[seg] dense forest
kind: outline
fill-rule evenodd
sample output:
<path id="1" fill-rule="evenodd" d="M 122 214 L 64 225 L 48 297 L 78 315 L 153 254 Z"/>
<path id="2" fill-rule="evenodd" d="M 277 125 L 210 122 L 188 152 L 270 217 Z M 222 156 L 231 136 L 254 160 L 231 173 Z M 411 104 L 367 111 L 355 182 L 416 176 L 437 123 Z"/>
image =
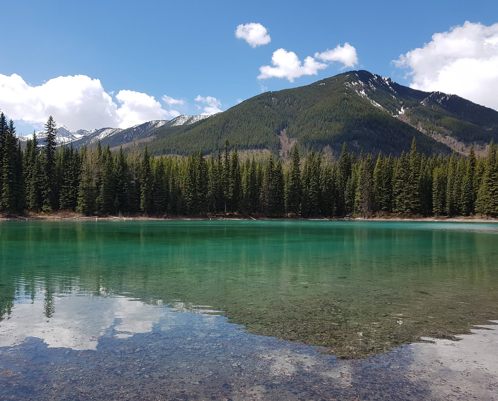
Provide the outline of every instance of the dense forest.
<path id="1" fill-rule="evenodd" d="M 310 152 L 301 158 L 298 148 L 294 147 L 289 166 L 270 155 L 265 164 L 248 159 L 243 163 L 239 158 L 236 145 L 232 149 L 227 141 L 223 149 L 206 158 L 201 150 L 186 157 L 150 157 L 146 147 L 142 154 L 133 151 L 125 155 L 122 149 L 117 153 L 111 153 L 109 146 L 78 150 L 65 146 L 56 148 L 56 124 L 51 116 L 46 125 L 47 134 L 44 145 L 39 144 L 35 134 L 23 151 L 16 136 L 13 122 L 8 123 L 3 112 L 0 116 L 0 211 L 6 214 L 22 214 L 27 211 L 48 213 L 61 210 L 78 212 L 87 215 L 186 215 L 190 216 L 238 214 L 251 214 L 275 217 L 295 216 L 310 217 L 330 217 L 387 215 L 420 216 L 446 215 L 450 216 L 479 214 L 498 217 L 498 171 L 497 146 L 491 141 L 487 158 L 476 158 L 472 148 L 469 157 L 460 157 L 455 154 L 426 156 L 418 152 L 415 139 L 409 152 L 397 157 L 348 152 L 345 144 L 338 160 L 333 163 L 325 161 L 320 153 Z"/>

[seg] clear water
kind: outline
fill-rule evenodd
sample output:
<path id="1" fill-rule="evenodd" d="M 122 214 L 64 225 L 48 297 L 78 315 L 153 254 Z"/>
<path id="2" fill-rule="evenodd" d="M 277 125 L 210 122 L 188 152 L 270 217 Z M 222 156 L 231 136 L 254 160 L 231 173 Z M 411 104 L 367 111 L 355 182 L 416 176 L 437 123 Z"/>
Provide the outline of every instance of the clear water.
<path id="1" fill-rule="evenodd" d="M 6 222 L 0 224 L 0 399 L 135 399 L 177 398 L 182 399 L 278 399 L 383 398 L 414 399 L 443 397 L 448 394 L 496 396 L 496 375 L 488 358 L 496 353 L 495 330 L 486 330 L 457 342 L 440 340 L 433 344 L 410 344 L 425 337 L 451 339 L 498 317 L 498 227 L 490 224 L 343 222 L 291 222 L 201 221 L 161 222 Z M 484 340 L 487 352 L 478 358 L 468 389 L 457 383 L 451 388 L 448 372 L 467 372 L 466 350 L 482 349 Z M 436 365 L 433 356 L 444 362 L 446 348 L 454 351 L 456 360 L 461 353 L 463 368 Z M 485 383 L 488 393 L 480 393 L 483 387 L 471 383 Z M 340 361 L 352 357 L 368 358 L 352 361 Z M 438 376 L 442 384 L 434 388 Z"/>

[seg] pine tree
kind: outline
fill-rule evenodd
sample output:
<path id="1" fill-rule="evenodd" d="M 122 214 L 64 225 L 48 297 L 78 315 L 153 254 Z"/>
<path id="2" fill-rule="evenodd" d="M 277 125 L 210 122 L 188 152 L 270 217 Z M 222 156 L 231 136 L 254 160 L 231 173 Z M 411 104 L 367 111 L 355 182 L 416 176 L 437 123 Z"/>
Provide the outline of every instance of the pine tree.
<path id="1" fill-rule="evenodd" d="M 289 184 L 287 187 L 286 195 L 287 203 L 287 209 L 290 213 L 294 214 L 298 214 L 300 210 L 302 195 L 301 170 L 300 172 L 300 155 L 297 146 L 292 149 L 291 168 L 289 178 Z"/>
<path id="2" fill-rule="evenodd" d="M 446 166 L 439 166 L 434 169 L 433 180 L 433 213 L 437 216 L 446 214 L 447 208 L 446 204 L 447 198 L 446 194 L 447 184 L 447 175 Z"/>
<path id="3" fill-rule="evenodd" d="M 229 209 L 230 195 L 230 182 L 231 174 L 230 167 L 229 146 L 229 142 L 230 141 L 226 140 L 225 145 L 224 159 L 223 166 L 222 178 L 223 192 L 223 196 L 224 210 L 226 214 Z"/>
<path id="4" fill-rule="evenodd" d="M 476 206 L 479 213 L 493 217 L 498 216 L 498 166 L 497 147 L 492 140 L 489 146 L 489 150 L 485 165 L 485 169 L 478 195 Z"/>
<path id="5" fill-rule="evenodd" d="M 56 177 L 56 163 L 55 159 L 56 145 L 56 138 L 57 132 L 56 123 L 51 115 L 45 125 L 46 132 L 45 145 L 43 149 L 44 153 L 44 159 L 43 172 L 44 176 L 42 194 L 43 200 L 43 204 L 42 208 L 44 212 L 49 212 L 57 209 L 58 195 L 56 191 L 57 182 Z"/>
<path id="6" fill-rule="evenodd" d="M 128 195 L 129 179 L 128 166 L 124 154 L 122 147 L 120 147 L 120 150 L 116 160 L 115 167 L 115 196 L 114 209 L 117 214 L 122 213 L 126 213 L 128 210 Z"/>
<path id="7" fill-rule="evenodd" d="M 433 193 L 433 178 L 432 173 L 433 169 L 430 164 L 431 162 L 429 159 L 428 161 L 424 154 L 422 157 L 421 164 L 420 185 L 419 189 L 420 195 L 420 211 L 424 216 L 428 216 L 433 214 L 433 201 L 432 197 Z"/>
<path id="8" fill-rule="evenodd" d="M 416 139 L 414 138 L 412 142 L 411 150 L 409 156 L 409 175 L 407 184 L 405 187 L 406 209 L 406 214 L 416 214 L 420 213 L 420 156 L 417 150 Z"/>
<path id="9" fill-rule="evenodd" d="M 264 171 L 263 185 L 261 199 L 262 199 L 263 211 L 267 216 L 271 216 L 273 211 L 274 205 L 274 194 L 273 187 L 274 181 L 273 177 L 274 171 L 274 166 L 273 157 L 271 153 L 269 157 L 268 163 Z"/>
<path id="10" fill-rule="evenodd" d="M 81 154 L 81 178 L 78 190 L 77 211 L 86 215 L 91 215 L 95 213 L 96 209 L 96 203 L 97 189 L 96 184 L 98 164 L 98 157 L 96 153 L 90 151 L 86 148 L 83 148 Z"/>
<path id="11" fill-rule="evenodd" d="M 242 182 L 240 168 L 240 162 L 238 156 L 237 147 L 236 144 L 233 152 L 230 163 L 230 169 L 229 192 L 229 200 L 230 210 L 234 212 L 239 210 L 242 191 Z"/>
<path id="12" fill-rule="evenodd" d="M 105 214 L 109 214 L 115 212 L 116 190 L 115 170 L 114 163 L 114 158 L 110 151 L 109 145 L 107 145 L 103 151 L 101 159 L 102 161 L 102 179 L 100 187 L 101 212 Z"/>
<path id="13" fill-rule="evenodd" d="M 454 151 L 448 163 L 447 176 L 446 201 L 446 213 L 450 216 L 457 214 L 457 201 L 456 190 L 457 182 L 456 178 L 457 174 L 457 157 Z"/>
<path id="14" fill-rule="evenodd" d="M 152 212 L 152 181 L 151 164 L 151 160 L 146 145 L 144 152 L 140 165 L 140 208 L 141 212 L 147 214 Z"/>
<path id="15" fill-rule="evenodd" d="M 9 213 L 21 213 L 24 205 L 19 197 L 23 197 L 22 184 L 23 179 L 22 174 L 22 158 L 15 133 L 15 128 L 11 119 L 9 127 L 5 131 L 3 135 L 2 168 L 2 183 L 0 205 L 0 210 Z M 19 169 L 21 164 L 21 169 Z"/>
<path id="16" fill-rule="evenodd" d="M 6 138 L 8 134 L 8 126 L 6 117 L 2 111 L 0 114 L 0 205 L 2 201 L 3 175 L 4 175 L 3 170 L 3 163 L 6 145 Z"/>
<path id="17" fill-rule="evenodd" d="M 369 155 L 365 158 L 361 159 L 359 166 L 358 182 L 356 190 L 356 213 L 357 213 L 363 216 L 370 216 L 372 212 L 374 202 L 373 179 L 373 159 L 371 155 Z"/>
<path id="18" fill-rule="evenodd" d="M 285 213 L 285 187 L 283 169 L 281 160 L 274 164 L 274 170 L 272 176 L 272 181 L 273 203 L 271 210 L 271 214 L 276 217 L 282 217 Z"/>
<path id="19" fill-rule="evenodd" d="M 338 169 L 336 177 L 337 179 L 336 187 L 337 189 L 337 214 L 341 216 L 347 214 L 346 199 L 346 194 L 347 184 L 350 180 L 349 186 L 351 191 L 351 183 L 350 178 L 352 170 L 352 165 L 350 155 L 348 155 L 346 143 L 344 143 L 338 164 Z"/>
<path id="20" fill-rule="evenodd" d="M 394 204 L 393 211 L 397 214 L 411 214 L 411 198 L 407 189 L 410 178 L 410 161 L 408 156 L 403 152 L 396 162 L 394 172 L 394 182 L 393 186 Z"/>
<path id="21" fill-rule="evenodd" d="M 462 211 L 462 215 L 472 215 L 475 211 L 475 202 L 476 194 L 474 185 L 475 179 L 476 166 L 477 162 L 476 159 L 473 145 L 472 144 L 467 160 L 465 176 L 463 180 L 462 187 L 461 201 Z"/>
<path id="22" fill-rule="evenodd" d="M 326 165 L 322 168 L 321 175 L 321 193 L 322 193 L 320 210 L 323 216 L 327 216 L 329 217 L 334 215 L 335 203 L 335 172 L 331 165 Z"/>

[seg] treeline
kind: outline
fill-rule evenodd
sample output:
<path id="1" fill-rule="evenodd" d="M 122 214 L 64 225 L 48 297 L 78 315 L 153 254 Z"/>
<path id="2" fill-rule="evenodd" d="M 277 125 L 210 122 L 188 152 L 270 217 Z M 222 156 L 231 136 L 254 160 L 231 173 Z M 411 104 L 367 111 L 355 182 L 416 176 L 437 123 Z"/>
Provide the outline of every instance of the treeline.
<path id="1" fill-rule="evenodd" d="M 44 146 L 40 146 L 35 134 L 22 152 L 12 121 L 8 124 L 3 113 L 0 118 L 0 212 L 20 214 L 27 210 L 33 212 L 76 211 L 86 215 L 133 214 L 164 215 L 168 214 L 194 216 L 210 214 L 257 214 L 275 217 L 295 216 L 310 217 L 320 216 L 328 217 L 388 215 L 421 216 L 446 215 L 450 216 L 479 214 L 498 217 L 498 170 L 497 147 L 491 142 L 487 158 L 476 158 L 472 148 L 468 157 L 460 157 L 455 154 L 428 157 L 419 154 L 414 139 L 410 153 L 402 153 L 399 158 L 385 157 L 381 152 L 374 161 L 373 155 L 348 153 L 345 144 L 337 163 L 326 162 L 319 153 L 309 152 L 303 164 L 297 147 L 293 148 L 290 166 L 286 166 L 271 155 L 264 164 L 253 160 L 240 161 L 236 145 L 232 150 L 226 141 L 224 150 L 205 158 L 201 151 L 186 157 L 151 157 L 146 149 L 142 155 L 132 152 L 125 156 L 122 149 L 116 154 L 111 153 L 109 146 L 103 148 L 75 150 L 71 146 L 56 148 L 56 125 L 51 116 L 46 125 L 47 134 Z"/>

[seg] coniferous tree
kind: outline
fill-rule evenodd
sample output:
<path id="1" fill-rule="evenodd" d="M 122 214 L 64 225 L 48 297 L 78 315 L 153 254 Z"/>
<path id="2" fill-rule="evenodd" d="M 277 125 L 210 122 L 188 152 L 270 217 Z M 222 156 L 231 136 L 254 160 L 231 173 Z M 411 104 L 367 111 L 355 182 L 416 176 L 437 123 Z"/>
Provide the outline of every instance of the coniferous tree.
<path id="1" fill-rule="evenodd" d="M 116 160 L 115 167 L 115 194 L 114 209 L 117 214 L 124 213 L 128 211 L 128 195 L 129 182 L 130 176 L 129 178 L 128 168 L 122 147 L 120 147 L 120 150 Z M 166 176 L 164 179 L 167 180 Z"/>
<path id="2" fill-rule="evenodd" d="M 242 184 L 240 168 L 240 162 L 238 156 L 237 147 L 236 144 L 233 152 L 230 163 L 230 170 L 229 193 L 229 203 L 231 211 L 235 212 L 239 210 L 240 203 L 242 191 Z"/>
<path id="3" fill-rule="evenodd" d="M 331 165 L 326 165 L 322 168 L 321 175 L 321 192 L 322 196 L 320 209 L 323 216 L 327 216 L 329 217 L 334 215 L 335 207 L 335 171 Z"/>
<path id="4" fill-rule="evenodd" d="M 102 161 L 102 179 L 100 187 L 101 210 L 100 211 L 105 214 L 109 214 L 115 211 L 116 192 L 115 169 L 114 162 L 114 158 L 110 151 L 109 144 L 103 150 L 101 159 Z"/>
<path id="5" fill-rule="evenodd" d="M 81 176 L 78 190 L 77 211 L 86 215 L 91 215 L 95 213 L 96 209 L 97 186 L 96 186 L 98 163 L 97 154 L 88 150 L 87 148 L 83 148 L 81 154 Z"/>
<path id="6" fill-rule="evenodd" d="M 408 214 L 411 210 L 411 198 L 407 188 L 410 178 L 410 164 L 409 157 L 403 151 L 400 157 L 395 164 L 394 175 L 393 193 L 394 195 L 394 206 L 393 211 L 397 214 Z"/>
<path id="7" fill-rule="evenodd" d="M 448 163 L 447 174 L 446 202 L 446 213 L 450 216 L 454 216 L 457 212 L 457 203 L 456 188 L 457 182 L 456 178 L 457 174 L 457 157 L 454 151 Z"/>
<path id="8" fill-rule="evenodd" d="M 356 190 L 356 213 L 357 213 L 363 216 L 370 216 L 372 212 L 374 202 L 373 179 L 373 160 L 370 154 L 366 158 L 362 158 L 359 165 L 358 182 Z"/>
<path id="9" fill-rule="evenodd" d="M 405 189 L 406 204 L 406 208 L 405 212 L 408 214 L 416 214 L 420 213 L 420 156 L 417 150 L 416 139 L 414 138 L 412 142 L 411 150 L 409 156 L 409 180 Z"/>
<path id="10" fill-rule="evenodd" d="M 22 158 L 15 134 L 14 126 L 11 119 L 9 127 L 5 131 L 3 138 L 2 161 L 2 183 L 0 205 L 0 210 L 11 213 L 21 213 L 24 205 L 22 201 L 19 197 L 23 197 L 22 183 L 23 179 L 22 174 Z"/>
<path id="11" fill-rule="evenodd" d="M 336 185 L 337 191 L 337 215 L 344 215 L 348 213 L 346 205 L 346 192 L 348 181 L 351 177 L 352 165 L 350 156 L 347 152 L 347 148 L 346 143 L 344 143 L 338 164 L 338 168 L 336 177 L 337 181 Z M 351 181 L 349 184 L 349 189 L 351 192 Z"/>
<path id="12" fill-rule="evenodd" d="M 437 216 L 446 214 L 447 208 L 446 204 L 447 198 L 446 194 L 447 184 L 447 172 L 444 165 L 435 168 L 433 175 L 433 213 Z"/>
<path id="13" fill-rule="evenodd" d="M 488 155 L 486 161 L 484 174 L 481 183 L 476 204 L 477 211 L 482 214 L 494 217 L 498 216 L 498 165 L 497 148 L 492 140 L 489 147 Z"/>
<path id="14" fill-rule="evenodd" d="M 51 115 L 45 125 L 46 132 L 45 145 L 43 149 L 44 155 L 42 194 L 43 200 L 43 204 L 42 208 L 46 213 L 57 209 L 57 205 L 58 195 L 56 191 L 57 187 L 56 170 L 56 163 L 55 156 L 57 143 L 56 142 L 57 128 L 56 123 Z"/>
<path id="15" fill-rule="evenodd" d="M 274 171 L 274 166 L 273 157 L 271 153 L 269 157 L 268 163 L 264 171 L 262 191 L 261 197 L 262 201 L 263 211 L 267 216 L 271 216 L 273 211 L 274 205 L 274 201 L 273 194 L 274 196 L 273 187 L 274 181 L 273 177 Z"/>
<path id="16" fill-rule="evenodd" d="M 420 185 L 419 189 L 420 195 L 420 211 L 424 216 L 428 216 L 433 214 L 432 210 L 433 206 L 433 201 L 432 197 L 433 191 L 433 185 L 432 187 L 433 178 L 432 173 L 433 169 L 430 164 L 429 159 L 428 161 L 424 154 L 422 157 L 421 164 Z"/>
<path id="17" fill-rule="evenodd" d="M 144 152 L 140 165 L 140 208 L 141 212 L 147 214 L 152 212 L 152 182 L 151 159 L 146 145 Z"/>
<path id="18" fill-rule="evenodd" d="M 274 164 L 274 170 L 272 176 L 272 185 L 271 185 L 273 193 L 272 197 L 273 199 L 273 203 L 271 209 L 271 215 L 277 217 L 282 217 L 285 213 L 285 187 L 283 169 L 281 160 Z"/>
<path id="19" fill-rule="evenodd" d="M 2 111 L 0 114 L 0 203 L 1 201 L 3 185 L 3 166 L 4 154 L 6 151 L 6 138 L 8 134 L 8 127 L 7 118 Z"/>
<path id="20" fill-rule="evenodd" d="M 301 172 L 300 169 L 300 157 L 299 152 L 297 146 L 292 149 L 291 168 L 289 175 L 289 183 L 287 187 L 286 195 L 287 203 L 287 209 L 290 213 L 297 214 L 299 213 L 300 209 L 302 194 Z"/>
<path id="21" fill-rule="evenodd" d="M 230 141 L 226 140 L 225 145 L 224 157 L 222 177 L 223 192 L 223 196 L 224 210 L 226 214 L 229 208 L 230 198 L 230 182 L 231 174 L 230 167 L 229 146 L 229 142 Z"/>
<path id="22" fill-rule="evenodd" d="M 462 185 L 461 203 L 463 215 L 470 215 L 474 213 L 475 209 L 475 201 L 476 195 L 474 183 L 475 179 L 476 164 L 477 164 L 473 145 L 472 144 L 467 161 L 466 170 Z"/>

